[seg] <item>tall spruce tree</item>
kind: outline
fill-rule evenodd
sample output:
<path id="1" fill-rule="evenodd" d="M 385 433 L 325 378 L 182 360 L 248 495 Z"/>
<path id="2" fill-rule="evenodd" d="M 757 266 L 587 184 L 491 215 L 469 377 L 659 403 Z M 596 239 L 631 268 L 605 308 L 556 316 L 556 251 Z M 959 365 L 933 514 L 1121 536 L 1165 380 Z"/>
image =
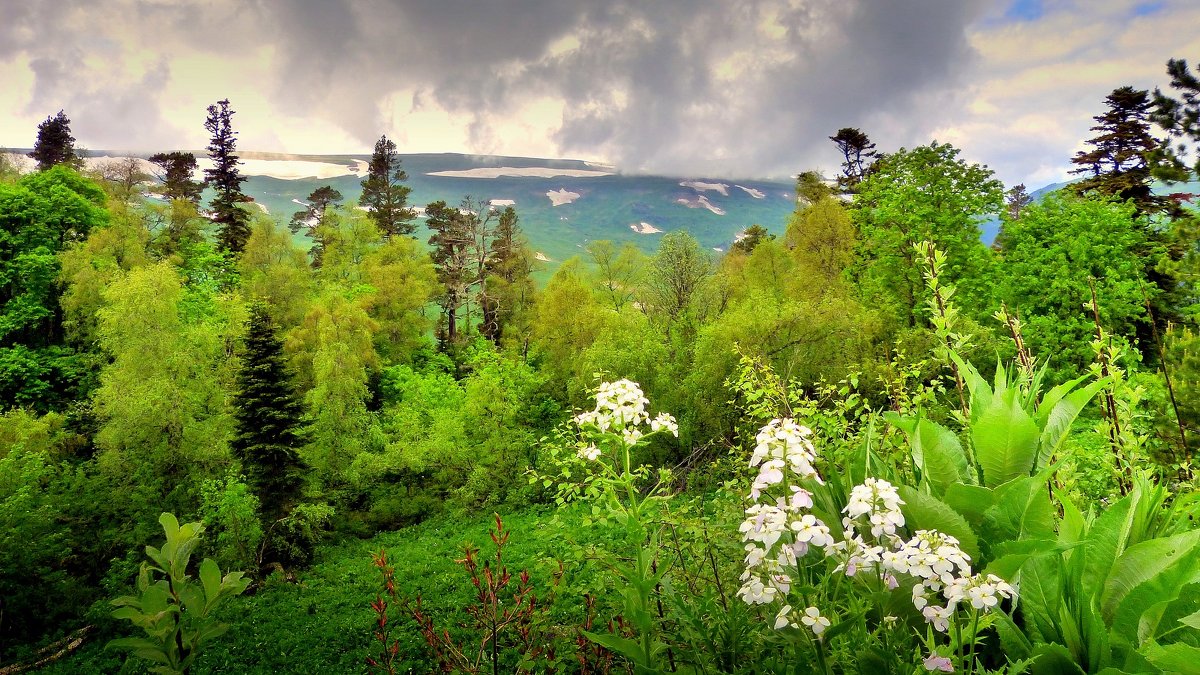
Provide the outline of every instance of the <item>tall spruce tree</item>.
<path id="1" fill-rule="evenodd" d="M 412 189 L 402 183 L 408 179 L 408 175 L 402 168 L 395 144 L 384 135 L 376 142 L 368 170 L 368 175 L 362 182 L 362 192 L 359 203 L 369 209 L 370 215 L 385 238 L 402 235 L 411 235 L 416 229 L 412 221 L 415 217 L 415 212 L 407 206 L 407 198 Z"/>
<path id="2" fill-rule="evenodd" d="M 514 208 L 509 206 L 501 213 L 493 233 L 485 263 L 488 282 L 486 286 L 487 291 L 480 299 L 483 319 L 481 329 L 484 335 L 498 344 L 507 327 L 517 322 L 523 313 L 533 304 L 534 286 L 531 275 L 534 264 L 534 258 L 518 222 L 518 216 Z"/>
<path id="3" fill-rule="evenodd" d="M 1152 172 L 1151 158 L 1158 153 L 1161 143 L 1151 135 L 1148 121 L 1151 105 L 1148 91 L 1126 86 L 1115 90 L 1106 97 L 1107 111 L 1092 118 L 1098 123 L 1089 129 L 1099 134 L 1085 142 L 1091 149 L 1079 152 L 1070 160 L 1078 167 L 1069 173 L 1086 175 L 1084 179 L 1072 184 L 1071 189 L 1078 194 L 1094 193 L 1133 201 L 1141 214 L 1160 211 L 1164 203 L 1151 192 Z"/>
<path id="4" fill-rule="evenodd" d="M 33 150 L 27 155 L 36 161 L 38 170 L 43 171 L 59 164 L 78 165 L 78 159 L 75 154 L 74 147 L 75 138 L 71 134 L 69 118 L 65 116 L 64 111 L 60 110 L 56 115 L 47 117 L 45 121 L 39 124 L 37 137 Z"/>
<path id="5" fill-rule="evenodd" d="M 304 408 L 290 378 L 277 329 L 265 305 L 259 303 L 252 307 L 241 366 L 237 378 L 238 390 L 233 403 L 237 432 L 231 444 L 262 507 L 264 520 L 270 522 L 285 514 L 299 497 L 304 465 L 298 450 L 303 444 L 302 431 Z"/>
<path id="6" fill-rule="evenodd" d="M 239 157 L 235 154 L 236 144 L 236 132 L 232 130 L 231 119 L 234 111 L 230 109 L 230 101 L 225 99 L 209 107 L 205 127 L 211 135 L 208 151 L 215 167 L 205 170 L 207 183 L 215 192 L 211 205 L 214 221 L 219 226 L 218 241 L 221 250 L 239 253 L 243 250 L 250 235 L 249 214 L 238 206 L 249 199 L 241 192 L 241 184 L 247 179 L 239 174 Z"/>

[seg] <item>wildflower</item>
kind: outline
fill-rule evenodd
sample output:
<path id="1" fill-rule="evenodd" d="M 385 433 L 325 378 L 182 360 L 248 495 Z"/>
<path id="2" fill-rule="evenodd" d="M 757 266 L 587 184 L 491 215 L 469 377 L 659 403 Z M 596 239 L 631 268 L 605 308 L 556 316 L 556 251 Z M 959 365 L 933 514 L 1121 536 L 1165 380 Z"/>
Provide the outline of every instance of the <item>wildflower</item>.
<path id="1" fill-rule="evenodd" d="M 935 629 L 940 632 L 947 632 L 950 618 L 953 616 L 954 608 L 951 606 L 943 607 L 935 605 L 929 605 L 922 608 L 922 613 L 928 623 L 931 623 Z"/>
<path id="2" fill-rule="evenodd" d="M 828 527 L 811 514 L 805 514 L 798 520 L 792 522 L 790 526 L 795 535 L 795 541 L 824 548 L 834 543 Z"/>
<path id="3" fill-rule="evenodd" d="M 778 613 L 777 612 L 774 628 L 778 630 L 789 626 L 794 628 L 798 627 L 796 623 L 790 621 L 788 617 L 792 610 L 791 605 L 784 605 Z"/>
<path id="4" fill-rule="evenodd" d="M 805 610 L 805 614 L 801 618 L 801 622 L 810 628 L 814 634 L 819 637 L 830 626 L 830 622 L 828 618 L 821 616 L 819 609 L 815 607 L 809 607 Z"/>
<path id="5" fill-rule="evenodd" d="M 678 426 L 675 420 L 670 414 L 664 413 L 660 413 L 650 422 L 652 431 L 656 432 L 664 430 L 668 431 L 678 438 Z"/>
<path id="6" fill-rule="evenodd" d="M 774 587 L 763 584 L 761 579 L 752 577 L 742 585 L 737 594 L 748 604 L 767 604 L 773 601 L 777 591 Z"/>
<path id="7" fill-rule="evenodd" d="M 950 658 L 933 653 L 926 657 L 922 663 L 927 671 L 954 672 L 953 664 Z"/>
<path id="8" fill-rule="evenodd" d="M 601 451 L 596 445 L 591 445 L 579 450 L 579 456 L 589 461 L 595 461 L 599 458 Z"/>
<path id="9" fill-rule="evenodd" d="M 812 433 L 810 429 L 797 424 L 790 418 L 773 420 L 761 429 L 756 438 L 757 443 L 749 465 L 753 467 L 770 459 L 784 460 L 791 471 L 803 478 L 809 478 L 821 481 L 812 463 L 815 459 L 815 449 L 808 438 Z"/>
<path id="10" fill-rule="evenodd" d="M 763 543 L 768 550 L 773 547 L 787 527 L 787 513 L 775 506 L 761 504 L 756 504 L 746 509 L 747 518 L 743 522 L 739 529 L 743 533 L 745 541 L 757 541 Z"/>

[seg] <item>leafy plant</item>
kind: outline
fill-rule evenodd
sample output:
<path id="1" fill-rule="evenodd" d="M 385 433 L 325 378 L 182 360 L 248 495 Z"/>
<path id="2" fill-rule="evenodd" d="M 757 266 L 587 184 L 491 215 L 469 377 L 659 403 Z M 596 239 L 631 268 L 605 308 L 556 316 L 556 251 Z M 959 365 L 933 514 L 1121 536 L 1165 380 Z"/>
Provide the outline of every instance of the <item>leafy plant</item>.
<path id="1" fill-rule="evenodd" d="M 190 673 L 203 644 L 225 633 L 229 626 L 215 620 L 212 611 L 225 598 L 242 594 L 250 580 L 242 578 L 242 572 L 232 572 L 222 577 L 217 563 L 206 557 L 199 566 L 199 583 L 188 574 L 189 561 L 200 540 L 204 527 L 198 522 L 180 525 L 173 514 L 164 513 L 158 518 L 167 538 L 161 549 L 148 545 L 145 550 L 151 561 L 142 563 L 137 582 L 137 595 L 119 597 L 111 602 L 119 608 L 112 613 L 115 618 L 127 620 L 146 633 L 146 637 L 119 638 L 109 642 L 106 648 L 130 650 L 135 656 L 155 663 L 150 672 L 170 675 Z"/>

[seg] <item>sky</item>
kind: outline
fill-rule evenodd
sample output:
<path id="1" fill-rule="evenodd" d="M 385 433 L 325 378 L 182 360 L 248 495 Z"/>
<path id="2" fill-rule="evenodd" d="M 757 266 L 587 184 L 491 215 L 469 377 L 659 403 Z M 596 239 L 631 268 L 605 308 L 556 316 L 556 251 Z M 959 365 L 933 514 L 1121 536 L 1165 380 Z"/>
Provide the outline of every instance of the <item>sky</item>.
<path id="1" fill-rule="evenodd" d="M 0 147 L 32 147 L 38 123 L 63 108 L 81 148 L 144 152 L 204 148 L 206 106 L 230 98 L 240 150 L 309 154 L 368 154 L 379 135 L 388 134 L 403 152 L 447 152 L 572 158 L 613 163 L 622 171 L 711 178 L 783 177 L 813 168 L 835 175 L 840 159 L 828 137 L 842 127 L 858 127 L 887 152 L 936 140 L 960 147 L 964 159 L 989 165 L 1003 181 L 1037 187 L 1064 179 L 1108 93 L 1119 86 L 1166 87 L 1165 62 L 1172 57 L 1200 61 L 1200 1 L 1190 0 L 175 0 L 0 0 Z"/>

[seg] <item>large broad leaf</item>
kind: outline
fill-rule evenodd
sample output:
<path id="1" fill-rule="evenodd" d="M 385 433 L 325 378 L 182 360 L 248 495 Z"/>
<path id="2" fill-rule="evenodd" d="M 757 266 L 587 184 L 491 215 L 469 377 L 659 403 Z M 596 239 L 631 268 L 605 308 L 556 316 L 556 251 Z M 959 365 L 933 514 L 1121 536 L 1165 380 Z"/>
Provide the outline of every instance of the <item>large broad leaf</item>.
<path id="1" fill-rule="evenodd" d="M 1156 635 L 1163 612 L 1171 602 L 1179 598 L 1181 591 L 1190 585 L 1200 581 L 1200 556 L 1190 555 L 1179 558 L 1175 564 L 1169 566 L 1132 589 L 1118 606 L 1112 622 L 1113 631 L 1130 641 L 1135 646 Z"/>
<path id="2" fill-rule="evenodd" d="M 1081 587 L 1097 595 L 1103 590 L 1105 581 L 1108 577 L 1118 556 L 1124 551 L 1132 521 L 1132 499 L 1127 496 L 1112 504 L 1098 516 L 1089 529 L 1085 546 L 1083 550 L 1083 570 L 1081 576 Z"/>
<path id="3" fill-rule="evenodd" d="M 1200 583 L 1194 582 L 1180 586 L 1171 598 L 1153 603 L 1142 613 L 1137 626 L 1138 645 L 1151 640 L 1158 641 L 1165 635 L 1176 634 L 1190 643 L 1196 643 L 1200 638 L 1200 632 L 1186 630 L 1187 628 L 1200 629 L 1200 613 L 1194 610 L 1200 606 Z M 1124 608 L 1131 604 L 1131 600 L 1146 584 L 1135 589 L 1118 610 L 1117 621 L 1121 621 Z"/>
<path id="4" fill-rule="evenodd" d="M 958 437 L 950 430 L 930 420 L 920 417 L 903 417 L 889 412 L 885 417 L 890 423 L 904 431 L 908 439 L 914 463 L 921 471 L 922 478 L 929 484 L 933 493 L 939 496 L 943 495 L 951 484 L 958 482 L 968 483 L 972 482 L 966 456 Z"/>
<path id="5" fill-rule="evenodd" d="M 981 376 L 977 369 L 954 352 L 950 352 L 950 356 L 958 367 L 960 375 L 963 379 L 965 385 L 970 393 L 972 405 L 971 411 L 972 423 L 976 420 L 982 411 L 982 405 L 976 407 L 977 403 L 982 403 L 993 398 L 993 392 L 986 379 Z"/>
<path id="6" fill-rule="evenodd" d="M 1084 675 L 1084 670 L 1077 664 L 1068 650 L 1059 643 L 1038 644 L 1033 651 L 1034 662 L 1031 672 L 1035 675 Z"/>
<path id="7" fill-rule="evenodd" d="M 637 641 L 616 635 L 596 633 L 589 631 L 583 631 L 583 635 L 588 639 L 617 654 L 621 655 L 637 665 L 647 667 L 649 666 L 643 654 L 641 644 Z"/>
<path id="8" fill-rule="evenodd" d="M 1023 613 L 1025 630 L 1033 642 L 1062 642 L 1058 622 L 1059 611 L 1063 601 L 1061 587 L 1061 568 L 1058 560 L 1043 558 L 1035 558 L 1027 561 L 1021 570 L 1019 578 L 1020 586 L 1018 601 Z"/>
<path id="9" fill-rule="evenodd" d="M 1197 546 L 1200 541 L 1200 530 L 1194 530 L 1167 537 L 1142 542 L 1128 548 L 1117 560 L 1104 587 L 1100 605 L 1105 620 L 1111 623 L 1120 604 L 1134 588 L 1174 565 L 1185 556 L 1195 555 Z"/>
<path id="10" fill-rule="evenodd" d="M 942 497 L 944 501 L 964 517 L 978 531 L 982 526 L 986 511 L 995 504 L 995 494 L 991 489 L 980 486 L 958 483 L 950 486 Z"/>
<path id="11" fill-rule="evenodd" d="M 1200 670 L 1200 648 L 1182 643 L 1174 643 L 1163 646 L 1151 643 L 1142 651 L 1143 655 L 1155 666 L 1167 673 L 1193 674 Z"/>
<path id="12" fill-rule="evenodd" d="M 933 496 L 919 491 L 908 486 L 900 485 L 897 490 L 905 503 L 901 507 L 907 525 L 910 530 L 924 529 L 935 530 L 959 539 L 961 550 L 970 556 L 973 561 L 978 561 L 980 557 L 978 538 L 966 520 L 957 512 L 945 503 Z"/>
<path id="13" fill-rule="evenodd" d="M 985 514 L 982 530 L 983 537 L 989 546 L 995 546 L 1006 541 L 1021 539 L 1049 539 L 1054 537 L 1054 512 L 1049 497 L 1045 475 L 1018 478 L 995 489 L 995 501 Z"/>
<path id="14" fill-rule="evenodd" d="M 1040 437 L 1039 463 L 1047 462 L 1058 450 L 1078 415 L 1099 391 L 1109 383 L 1108 378 L 1096 381 L 1083 388 L 1060 397 L 1051 407 L 1047 408 L 1050 397 L 1049 393 L 1038 409 L 1038 422 L 1042 429 Z M 1072 389 L 1083 377 L 1050 390 L 1055 394 L 1062 388 L 1070 384 Z"/>
<path id="15" fill-rule="evenodd" d="M 978 415 L 972 425 L 971 432 L 975 456 L 983 471 L 984 486 L 995 487 L 1016 478 L 1029 475 L 1033 471 L 1039 442 L 1039 430 L 1034 420 L 1018 403 L 1015 389 L 1010 389 L 988 401 L 973 401 L 973 405 L 986 406 Z"/>

